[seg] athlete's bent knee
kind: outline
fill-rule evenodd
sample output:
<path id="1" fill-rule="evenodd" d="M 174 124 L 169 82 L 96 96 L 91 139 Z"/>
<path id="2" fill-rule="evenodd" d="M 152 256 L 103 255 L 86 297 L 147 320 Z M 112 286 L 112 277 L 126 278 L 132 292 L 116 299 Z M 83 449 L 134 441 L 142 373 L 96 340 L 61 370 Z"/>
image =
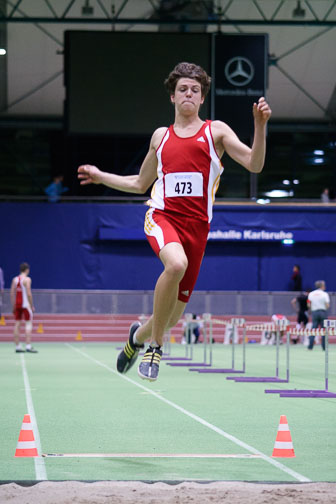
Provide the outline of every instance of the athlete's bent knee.
<path id="1" fill-rule="evenodd" d="M 181 258 L 176 258 L 170 261 L 166 266 L 166 271 L 168 274 L 180 279 L 183 277 L 188 266 L 188 261 L 186 257 L 179 257 Z"/>

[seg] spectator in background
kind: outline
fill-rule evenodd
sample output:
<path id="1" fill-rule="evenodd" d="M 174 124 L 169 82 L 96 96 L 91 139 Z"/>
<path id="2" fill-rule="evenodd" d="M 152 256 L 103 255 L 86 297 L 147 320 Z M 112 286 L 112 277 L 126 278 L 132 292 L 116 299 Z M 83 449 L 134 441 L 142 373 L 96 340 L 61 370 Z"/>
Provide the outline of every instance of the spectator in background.
<path id="1" fill-rule="evenodd" d="M 237 325 L 231 323 L 227 323 L 225 327 L 224 341 L 222 342 L 227 345 L 231 343 L 239 344 L 239 341 L 238 329 Z"/>
<path id="2" fill-rule="evenodd" d="M 184 331 L 183 336 L 181 343 L 183 344 L 188 343 L 192 343 L 197 344 L 199 339 L 200 334 L 200 330 L 201 330 L 203 326 L 202 322 L 198 320 L 198 318 L 196 314 L 192 314 L 192 318 L 190 321 L 186 321 L 183 323 L 183 327 Z"/>
<path id="3" fill-rule="evenodd" d="M 295 297 L 290 301 L 294 309 L 297 313 L 297 328 L 304 329 L 309 321 L 308 314 L 308 296 L 309 290 L 301 292 L 299 296 Z M 299 340 L 299 337 L 295 335 L 292 335 L 292 342 L 296 344 Z"/>
<path id="4" fill-rule="evenodd" d="M 327 188 L 325 188 L 322 193 L 321 195 L 321 199 L 322 203 L 328 203 L 330 202 L 330 198 L 329 189 Z"/>
<path id="5" fill-rule="evenodd" d="M 308 294 L 308 306 L 311 310 L 312 316 L 313 329 L 318 328 L 323 328 L 323 324 L 327 317 L 327 311 L 330 305 L 330 299 L 328 293 L 325 292 L 326 286 L 324 280 L 320 280 L 315 282 L 316 289 Z M 312 351 L 314 344 L 315 336 L 309 336 L 309 342 L 308 349 Z M 323 350 L 325 350 L 325 336 L 322 336 L 321 341 L 321 345 Z"/>
<path id="6" fill-rule="evenodd" d="M 278 337 L 279 335 L 279 344 L 283 344 L 283 339 L 286 334 L 286 328 L 289 322 L 286 316 L 282 314 L 273 314 L 271 320 L 276 330 L 267 330 L 267 329 L 262 332 L 260 343 L 262 345 L 276 345 Z M 280 328 L 280 321 L 283 321 L 284 326 Z"/>
<path id="7" fill-rule="evenodd" d="M 302 291 L 302 278 L 300 268 L 300 266 L 296 264 L 296 265 L 293 266 L 293 273 L 292 271 L 290 290 L 295 291 Z"/>
<path id="8" fill-rule="evenodd" d="M 294 309 L 297 313 L 297 323 L 300 327 L 301 328 L 305 328 L 308 322 L 308 298 L 309 290 L 300 293 L 300 295 L 296 297 L 291 300 L 291 303 Z"/>
<path id="9" fill-rule="evenodd" d="M 4 287 L 5 286 L 4 279 L 4 275 L 3 270 L 0 266 L 0 319 L 2 315 L 2 305 L 3 301 Z"/>
<path id="10" fill-rule="evenodd" d="M 46 187 L 44 191 L 48 196 L 49 203 L 50 202 L 58 202 L 60 199 L 62 194 L 63 194 L 69 190 L 66 186 L 65 188 L 62 183 L 63 183 L 64 177 L 61 173 L 53 178 L 53 182 Z"/>

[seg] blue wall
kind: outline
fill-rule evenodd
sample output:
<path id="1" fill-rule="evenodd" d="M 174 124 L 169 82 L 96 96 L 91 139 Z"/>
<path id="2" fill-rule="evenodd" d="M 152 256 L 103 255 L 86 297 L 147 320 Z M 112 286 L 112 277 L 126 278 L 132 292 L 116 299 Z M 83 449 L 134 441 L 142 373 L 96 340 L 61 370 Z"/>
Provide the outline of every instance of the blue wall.
<path id="1" fill-rule="evenodd" d="M 1 217 L 0 252 L 0 264 L 5 273 L 6 287 L 9 287 L 11 278 L 18 273 L 19 264 L 24 261 L 30 262 L 33 288 L 52 289 L 153 289 L 162 267 L 144 238 L 143 221 L 147 207 L 143 205 L 67 203 L 56 204 L 44 203 L 4 203 L 0 204 Z M 297 263 L 301 265 L 304 287 L 311 287 L 316 279 L 326 279 L 328 291 L 336 291 L 336 216 L 334 207 L 263 207 L 256 206 L 216 206 L 211 229 L 223 232 L 230 230 L 242 233 L 246 230 L 276 232 L 291 232 L 296 241 L 292 246 L 284 246 L 279 239 L 210 239 L 196 288 L 202 290 L 288 290 L 293 265 Z"/>

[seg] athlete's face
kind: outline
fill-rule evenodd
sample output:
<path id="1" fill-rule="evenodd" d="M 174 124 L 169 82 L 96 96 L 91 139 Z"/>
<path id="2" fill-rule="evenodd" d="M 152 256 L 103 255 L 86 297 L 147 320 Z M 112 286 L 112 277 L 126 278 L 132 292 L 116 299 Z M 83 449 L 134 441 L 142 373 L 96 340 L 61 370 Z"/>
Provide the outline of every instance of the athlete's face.
<path id="1" fill-rule="evenodd" d="M 171 97 L 172 102 L 181 112 L 188 113 L 193 113 L 198 112 L 200 106 L 204 101 L 201 91 L 201 84 L 196 80 L 188 78 L 182 78 L 177 81 L 175 92 Z"/>

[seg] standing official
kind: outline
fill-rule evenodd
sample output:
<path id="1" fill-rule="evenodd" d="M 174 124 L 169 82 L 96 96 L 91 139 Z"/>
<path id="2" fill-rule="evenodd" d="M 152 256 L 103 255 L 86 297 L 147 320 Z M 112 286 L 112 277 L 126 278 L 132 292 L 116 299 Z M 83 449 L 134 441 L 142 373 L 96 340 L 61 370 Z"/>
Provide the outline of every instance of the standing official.
<path id="1" fill-rule="evenodd" d="M 308 294 L 308 300 L 307 304 L 311 311 L 312 315 L 312 325 L 313 329 L 321 327 L 323 329 L 323 324 L 327 317 L 327 311 L 330 305 L 330 300 L 329 296 L 327 292 L 325 292 L 326 286 L 324 280 L 320 280 L 315 282 L 316 289 Z M 312 351 L 314 344 L 315 336 L 309 336 L 309 342 L 308 349 Z M 322 336 L 321 341 L 322 349 L 325 350 L 325 336 Z"/>
<path id="2" fill-rule="evenodd" d="M 20 274 L 12 279 L 10 294 L 15 319 L 14 332 L 14 340 L 16 347 L 16 353 L 28 352 L 29 353 L 38 353 L 31 345 L 32 322 L 34 309 L 31 288 L 31 278 L 29 277 L 30 267 L 28 263 L 22 263 L 20 266 Z M 22 347 L 20 341 L 20 330 L 22 319 L 25 320 L 25 327 L 26 347 L 25 351 Z"/>

